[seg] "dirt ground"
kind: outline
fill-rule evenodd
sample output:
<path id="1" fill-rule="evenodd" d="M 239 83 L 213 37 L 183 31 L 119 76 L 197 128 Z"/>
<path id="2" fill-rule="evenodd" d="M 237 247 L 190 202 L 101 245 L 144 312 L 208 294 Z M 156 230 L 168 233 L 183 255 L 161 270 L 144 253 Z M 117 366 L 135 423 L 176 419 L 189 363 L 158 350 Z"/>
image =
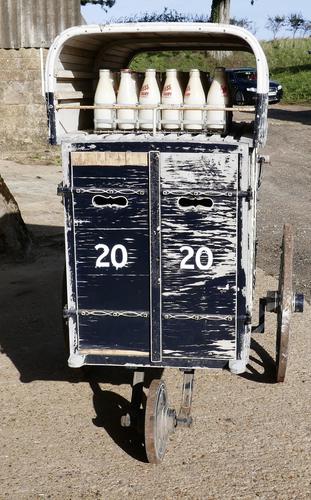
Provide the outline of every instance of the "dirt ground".
<path id="1" fill-rule="evenodd" d="M 311 499 L 311 434 L 310 305 L 306 303 L 304 315 L 293 315 L 289 365 L 286 383 L 279 385 L 273 383 L 275 331 L 275 315 L 269 313 L 266 333 L 253 335 L 250 365 L 246 374 L 236 377 L 225 371 L 196 371 L 193 412 L 194 424 L 191 430 L 178 430 L 170 440 L 163 464 L 156 466 L 146 463 L 142 437 L 120 426 L 120 416 L 128 410 L 131 375 L 126 369 L 104 368 L 94 370 L 87 376 L 66 366 L 61 323 L 61 283 L 64 258 L 62 225 L 63 221 L 62 207 L 56 195 L 56 187 L 61 178 L 60 166 L 22 165 L 3 159 L 0 163 L 0 171 L 16 198 L 35 239 L 33 255 L 27 262 L 14 263 L 7 260 L 0 265 L 1 302 L 0 359 L 0 499 L 59 499 L 128 498 L 167 499 L 178 498 L 201 499 Z M 305 107 L 277 105 L 270 112 L 269 142 L 264 152 L 271 156 L 271 165 L 265 167 L 259 207 L 258 297 L 276 288 L 279 263 L 279 249 L 283 223 L 289 221 L 295 225 L 295 281 L 297 290 L 308 294 L 310 289 L 311 205 L 309 160 L 311 152 L 311 112 Z M 181 387 L 181 376 L 177 370 L 165 370 L 163 377 L 167 383 L 172 406 L 178 407 Z"/>

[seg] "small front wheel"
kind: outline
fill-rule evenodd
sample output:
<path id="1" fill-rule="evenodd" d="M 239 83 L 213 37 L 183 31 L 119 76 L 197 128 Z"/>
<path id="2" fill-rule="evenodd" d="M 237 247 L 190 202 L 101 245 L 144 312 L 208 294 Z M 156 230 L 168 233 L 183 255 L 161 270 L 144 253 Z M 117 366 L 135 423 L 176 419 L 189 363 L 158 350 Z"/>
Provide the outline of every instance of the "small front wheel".
<path id="1" fill-rule="evenodd" d="M 166 449 L 167 442 L 169 434 L 174 430 L 176 423 L 176 416 L 174 410 L 169 409 L 168 402 L 168 398 L 166 386 L 164 380 L 154 379 L 150 385 L 147 400 L 145 415 L 145 447 L 147 458 L 150 463 L 156 464 L 160 463 L 163 459 Z"/>

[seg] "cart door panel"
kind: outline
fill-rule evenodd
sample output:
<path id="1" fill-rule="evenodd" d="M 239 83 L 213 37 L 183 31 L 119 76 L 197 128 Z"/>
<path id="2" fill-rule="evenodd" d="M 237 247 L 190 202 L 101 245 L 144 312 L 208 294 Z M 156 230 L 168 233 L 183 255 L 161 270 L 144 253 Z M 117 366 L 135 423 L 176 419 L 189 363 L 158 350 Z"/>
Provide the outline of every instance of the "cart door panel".
<path id="1" fill-rule="evenodd" d="M 164 313 L 177 312 L 203 314 L 235 314 L 236 266 L 236 200 L 234 196 L 222 197 L 204 193 L 194 197 L 188 196 L 189 200 L 210 198 L 213 202 L 212 208 L 179 209 L 179 201 L 182 197 L 178 195 L 162 197 L 162 301 Z"/>
<path id="2" fill-rule="evenodd" d="M 149 311 L 149 275 L 148 271 L 149 261 L 149 255 L 148 250 L 149 246 L 148 233 L 147 229 L 143 230 L 130 231 L 126 230 L 118 231 L 102 230 L 94 228 L 92 229 L 76 231 L 76 258 L 78 301 L 78 309 L 106 309 L 110 310 L 117 309 L 132 311 Z"/>
<path id="3" fill-rule="evenodd" d="M 236 345 L 235 319 L 236 315 L 237 251 L 237 199 L 239 154 L 182 153 L 173 155 L 167 154 L 161 155 L 161 174 L 162 186 L 161 209 L 162 263 L 162 312 L 163 316 L 162 337 L 163 356 L 173 357 L 234 357 Z"/>
<path id="4" fill-rule="evenodd" d="M 105 351 L 111 353 L 138 352 L 143 355 L 149 353 L 149 270 L 148 165 L 108 165 L 104 154 L 96 158 L 96 165 L 84 164 L 89 160 L 88 153 L 79 153 L 79 158 L 74 158 L 72 169 L 73 198 L 76 289 L 78 321 L 78 333 L 79 351 L 92 353 Z M 119 161 L 114 155 L 112 164 Z M 121 155 L 120 162 L 125 158 Z"/>

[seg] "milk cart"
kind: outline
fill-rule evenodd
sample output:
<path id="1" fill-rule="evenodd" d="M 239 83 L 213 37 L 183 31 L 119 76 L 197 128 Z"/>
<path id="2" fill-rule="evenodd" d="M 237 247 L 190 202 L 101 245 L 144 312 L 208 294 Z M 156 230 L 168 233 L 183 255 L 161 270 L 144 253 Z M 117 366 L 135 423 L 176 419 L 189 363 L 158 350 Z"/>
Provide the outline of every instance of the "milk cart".
<path id="1" fill-rule="evenodd" d="M 243 374 L 248 362 L 253 319 L 256 241 L 256 198 L 264 157 L 258 155 L 258 148 L 266 142 L 269 83 L 267 62 L 260 45 L 251 33 L 236 26 L 196 23 L 136 23 L 80 26 L 68 29 L 58 36 L 49 51 L 46 68 L 46 85 L 50 140 L 52 144 L 61 144 L 64 179 L 59 189 L 65 209 L 66 272 L 67 296 L 64 310 L 69 336 L 69 366 L 100 365 L 125 366 L 133 370 L 133 393 L 131 411 L 122 418 L 122 426 L 134 425 L 142 406 L 144 375 L 149 368 L 179 368 L 184 373 L 180 412 L 169 407 L 167 389 L 160 376 L 151 381 L 145 407 L 145 442 L 148 461 L 158 464 L 163 458 L 169 433 L 177 426 L 190 426 L 194 371 L 198 368 L 229 368 L 232 373 Z M 166 133 L 161 130 L 159 108 L 154 110 L 154 127 L 149 133 L 137 130 L 127 133 L 117 130 L 100 134 L 93 132 L 94 94 L 100 67 L 116 71 L 127 66 L 137 53 L 156 50 L 239 50 L 253 53 L 257 67 L 257 98 L 253 121 L 247 123 L 235 120 L 236 108 L 227 108 L 233 115 L 233 121 L 226 133 L 216 134 L 204 129 L 197 133 L 184 132 Z M 278 291 L 269 292 L 260 301 L 260 324 L 256 329 L 263 331 L 265 310 L 277 312 L 276 381 L 284 381 L 291 312 L 302 310 L 302 296 L 292 293 L 293 232 L 290 225 L 284 225 L 284 231 Z"/>

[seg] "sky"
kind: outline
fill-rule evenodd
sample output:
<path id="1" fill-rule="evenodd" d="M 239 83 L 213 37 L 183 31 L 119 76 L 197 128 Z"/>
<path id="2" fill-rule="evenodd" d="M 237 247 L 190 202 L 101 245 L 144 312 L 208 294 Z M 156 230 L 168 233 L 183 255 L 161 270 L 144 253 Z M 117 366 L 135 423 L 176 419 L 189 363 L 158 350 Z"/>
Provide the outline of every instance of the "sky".
<path id="1" fill-rule="evenodd" d="M 120 17 L 134 15 L 143 12 L 163 12 L 164 8 L 173 9 L 183 13 L 200 14 L 210 14 L 211 0 L 178 0 L 116 0 L 115 5 L 106 13 L 100 6 L 88 5 L 82 8 L 82 13 L 87 23 L 96 24 L 114 20 Z M 283 15 L 287 16 L 292 13 L 301 13 L 305 19 L 311 20 L 311 0 L 283 0 L 255 0 L 253 7 L 249 0 L 231 0 L 231 16 L 238 19 L 247 18 L 255 24 L 257 38 L 261 39 L 271 39 L 272 35 L 265 27 L 268 16 Z M 291 36 L 290 32 L 285 30 L 279 34 L 282 36 Z M 191 9 L 188 7 L 191 2 Z"/>

